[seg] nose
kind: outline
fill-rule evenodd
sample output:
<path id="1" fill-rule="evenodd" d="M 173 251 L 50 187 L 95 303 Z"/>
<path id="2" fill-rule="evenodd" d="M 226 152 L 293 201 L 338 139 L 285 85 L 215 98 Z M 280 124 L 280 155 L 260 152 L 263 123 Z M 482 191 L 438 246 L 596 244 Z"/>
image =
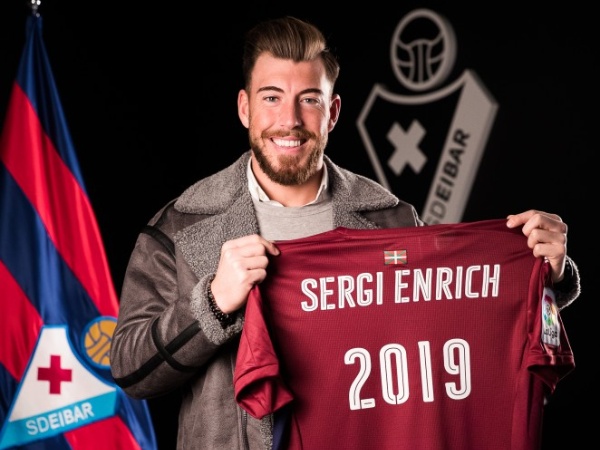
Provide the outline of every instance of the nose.
<path id="1" fill-rule="evenodd" d="M 280 126 L 285 128 L 292 129 L 301 125 L 302 123 L 300 106 L 296 101 L 291 101 L 282 103 L 280 111 Z"/>

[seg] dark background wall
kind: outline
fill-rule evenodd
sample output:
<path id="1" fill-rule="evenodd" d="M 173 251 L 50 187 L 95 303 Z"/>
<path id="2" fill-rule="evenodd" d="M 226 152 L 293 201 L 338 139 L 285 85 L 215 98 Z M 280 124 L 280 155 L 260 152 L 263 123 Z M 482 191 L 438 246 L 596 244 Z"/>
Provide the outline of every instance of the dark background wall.
<path id="1" fill-rule="evenodd" d="M 402 17 L 416 8 L 427 7 L 449 19 L 455 31 L 458 45 L 457 61 L 450 79 L 466 69 L 474 70 L 500 106 L 463 215 L 464 221 L 493 218 L 533 208 L 559 213 L 570 228 L 568 250 L 580 266 L 584 290 L 579 300 L 562 313 L 578 367 L 561 382 L 546 408 L 543 449 L 578 448 L 575 442 L 587 442 L 595 437 L 589 416 L 600 399 L 591 379 L 599 372 L 592 367 L 597 305 L 593 292 L 592 241 L 591 221 L 597 216 L 592 157 L 598 152 L 591 139 L 598 122 L 599 62 L 591 10 L 574 1 L 557 8 L 503 3 L 501 7 L 483 1 L 476 6 L 443 1 L 390 3 L 377 0 L 337 10 L 320 11 L 324 3 L 308 1 L 293 7 L 269 1 L 255 2 L 242 9 L 227 3 L 204 7 L 192 2 L 57 1 L 43 0 L 40 9 L 44 22 L 44 39 L 89 194 L 99 222 L 116 287 L 120 288 L 125 267 L 139 230 L 160 206 L 198 179 L 229 164 L 247 149 L 246 131 L 237 119 L 236 100 L 241 83 L 240 57 L 243 33 L 258 20 L 289 14 L 313 21 L 325 31 L 343 66 L 337 89 L 342 98 L 341 120 L 331 136 L 328 153 L 337 163 L 370 177 L 376 178 L 355 123 L 374 83 L 385 83 L 392 91 L 399 85 L 389 65 L 390 38 Z M 0 117 L 2 121 L 24 41 L 28 1 L 5 0 L 0 3 Z M 161 449 L 173 448 L 174 411 L 172 398 L 150 401 Z M 410 187 L 396 194 L 412 202 Z"/>

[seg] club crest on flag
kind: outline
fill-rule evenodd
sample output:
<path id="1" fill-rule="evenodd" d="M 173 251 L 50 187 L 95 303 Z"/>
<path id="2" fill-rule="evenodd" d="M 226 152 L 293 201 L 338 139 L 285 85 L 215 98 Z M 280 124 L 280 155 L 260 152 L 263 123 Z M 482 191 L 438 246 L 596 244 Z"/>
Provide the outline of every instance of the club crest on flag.
<path id="1" fill-rule="evenodd" d="M 107 383 L 92 372 L 78 358 L 68 338 L 65 326 L 45 326 L 41 331 L 39 340 L 18 390 L 16 398 L 4 427 L 0 444 L 1 449 L 22 445 L 32 441 L 60 434 L 80 426 L 109 417 L 114 414 L 117 397 L 116 388 Z"/>

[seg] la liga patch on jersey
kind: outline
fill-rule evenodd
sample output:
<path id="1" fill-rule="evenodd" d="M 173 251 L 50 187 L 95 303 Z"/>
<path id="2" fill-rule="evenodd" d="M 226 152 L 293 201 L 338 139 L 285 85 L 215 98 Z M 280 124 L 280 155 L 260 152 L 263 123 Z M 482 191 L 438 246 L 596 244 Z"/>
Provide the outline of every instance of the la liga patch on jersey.
<path id="1" fill-rule="evenodd" d="M 558 308 L 556 302 L 554 291 L 546 286 L 543 291 L 541 312 L 542 316 L 542 342 L 546 345 L 554 347 L 560 346 L 560 335 L 561 329 L 558 317 Z"/>

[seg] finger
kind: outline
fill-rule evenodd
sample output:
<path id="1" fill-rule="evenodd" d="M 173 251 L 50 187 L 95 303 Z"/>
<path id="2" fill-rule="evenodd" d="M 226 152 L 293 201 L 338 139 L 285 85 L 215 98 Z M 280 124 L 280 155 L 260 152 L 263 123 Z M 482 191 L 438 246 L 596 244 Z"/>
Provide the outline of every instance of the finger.
<path id="1" fill-rule="evenodd" d="M 562 223 L 561 217 L 555 214 L 537 210 L 529 210 L 522 213 L 507 216 L 507 226 L 510 228 L 514 228 L 523 225 L 525 234 L 529 233 L 531 229 L 540 227 L 543 228 L 548 228 L 554 224 Z M 556 228 L 557 231 L 561 231 L 563 228 Z"/>
<path id="2" fill-rule="evenodd" d="M 534 239 L 533 240 L 530 235 L 528 239 L 528 247 L 533 250 L 534 256 L 538 257 L 540 256 L 553 259 L 558 258 L 562 258 L 565 254 L 565 245 L 556 240 L 552 241 L 541 241 Z"/>
<path id="3" fill-rule="evenodd" d="M 265 269 L 268 265 L 269 261 L 266 256 L 257 256 L 253 257 L 250 257 L 243 260 L 244 265 L 246 270 L 250 270 Z"/>
<path id="4" fill-rule="evenodd" d="M 559 223 L 556 228 L 559 228 L 559 231 L 555 231 L 551 229 L 540 227 L 535 228 L 531 230 L 527 236 L 528 238 L 528 242 L 535 244 L 536 243 L 551 243 L 565 247 L 567 242 L 567 233 L 562 231 L 565 228 L 558 225 L 565 224 Z"/>
<path id="5" fill-rule="evenodd" d="M 537 230 L 566 235 L 568 228 L 566 224 L 561 220 L 559 216 L 555 215 L 538 214 L 531 217 L 523 226 L 523 232 L 527 237 L 533 232 Z M 543 236 L 548 236 L 547 234 L 543 234 Z M 551 237 L 547 238 L 551 240 Z"/>
<path id="6" fill-rule="evenodd" d="M 225 242 L 222 247 L 222 252 L 226 252 L 235 249 L 242 249 L 244 255 L 249 256 L 256 254 L 263 254 L 267 252 L 274 255 L 279 255 L 279 250 L 273 242 L 267 240 L 260 236 L 255 234 L 256 235 L 250 235 L 235 239 Z"/>
<path id="7" fill-rule="evenodd" d="M 535 210 L 530 210 L 517 214 L 511 214 L 507 216 L 507 226 L 510 228 L 514 228 L 518 226 L 522 225 L 530 219 L 533 214 L 538 212 Z"/>
<path id="8" fill-rule="evenodd" d="M 512 214 L 507 216 L 507 225 L 509 228 L 513 228 L 517 226 L 522 225 L 531 220 L 540 220 L 545 217 L 555 220 L 559 221 L 563 220 L 558 215 L 537 210 L 533 209 L 517 214 Z"/>

